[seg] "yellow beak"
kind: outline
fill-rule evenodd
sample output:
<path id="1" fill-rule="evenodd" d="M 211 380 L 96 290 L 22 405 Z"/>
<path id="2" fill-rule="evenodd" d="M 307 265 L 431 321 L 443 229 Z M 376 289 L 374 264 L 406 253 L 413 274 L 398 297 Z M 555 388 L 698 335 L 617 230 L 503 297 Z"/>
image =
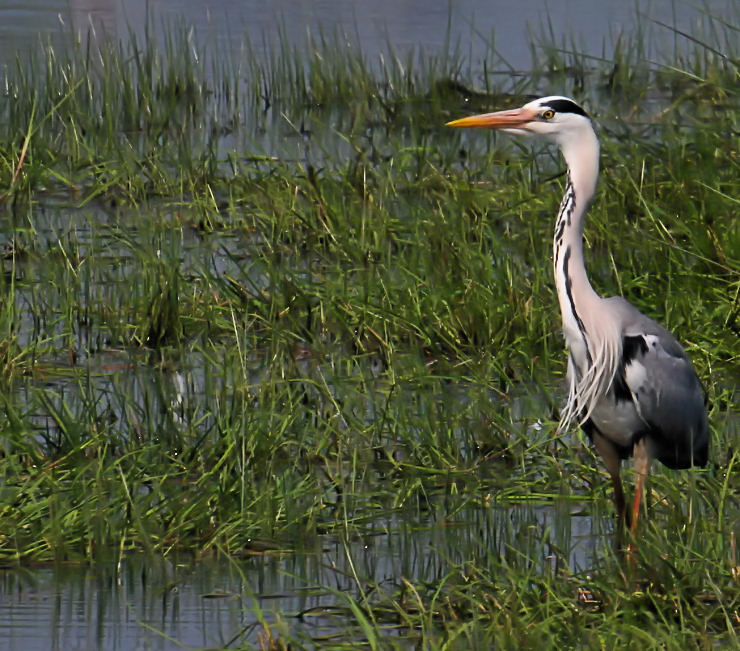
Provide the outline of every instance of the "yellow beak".
<path id="1" fill-rule="evenodd" d="M 501 111 L 490 113 L 471 116 L 451 121 L 446 124 L 446 126 L 459 127 L 474 127 L 498 129 L 507 128 L 522 128 L 536 118 L 536 112 L 530 109 L 519 108 L 519 109 Z"/>

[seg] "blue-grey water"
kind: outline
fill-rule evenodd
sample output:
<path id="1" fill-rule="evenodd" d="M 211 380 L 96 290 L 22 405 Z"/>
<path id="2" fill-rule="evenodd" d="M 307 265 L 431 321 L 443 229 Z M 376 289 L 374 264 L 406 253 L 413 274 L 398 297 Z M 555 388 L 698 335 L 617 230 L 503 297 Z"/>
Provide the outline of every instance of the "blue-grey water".
<path id="1" fill-rule="evenodd" d="M 353 642 L 347 629 L 348 605 L 342 594 L 361 599 L 355 573 L 362 585 L 377 584 L 379 590 L 394 594 L 403 576 L 416 581 L 441 581 L 454 566 L 488 553 L 517 556 L 519 550 L 529 553 L 539 549 L 544 536 L 551 536 L 552 549 L 570 549 L 570 564 L 575 568 L 592 567 L 596 556 L 608 546 L 611 535 L 606 521 L 578 514 L 571 517 L 571 509 L 581 510 L 578 504 L 547 506 L 525 503 L 518 506 L 465 509 L 446 519 L 436 508 L 424 516 L 414 513 L 378 522 L 367 534 L 345 543 L 329 538 L 285 555 L 273 550 L 233 559 L 129 556 L 88 566 L 67 564 L 0 570 L 0 649 L 26 651 L 108 650 L 112 651 L 235 648 L 257 644 L 266 626 L 287 628 L 292 639 L 303 640 L 307 648 L 313 648 L 316 640 L 332 636 L 338 641 Z M 552 564 L 547 545 L 541 547 L 543 567 Z"/>
<path id="2" fill-rule="evenodd" d="M 648 35 L 646 56 L 651 58 L 691 44 L 688 40 L 658 22 L 694 34 L 710 33 L 710 16 L 722 19 L 738 13 L 736 0 L 661 0 L 626 2 L 603 0 L 565 0 L 546 2 L 539 0 L 379 0 L 360 2 L 349 0 L 205 0 L 7 0 L 0 4 L 0 63 L 7 62 L 48 40 L 63 45 L 62 34 L 94 32 L 97 37 L 123 38 L 131 31 L 141 36 L 147 27 L 181 23 L 192 26 L 199 36 L 220 50 L 238 55 L 245 38 L 254 43 L 276 39 L 281 31 L 291 42 L 301 43 L 309 33 L 341 34 L 363 50 L 371 61 L 390 44 L 396 52 L 415 50 L 436 53 L 454 44 L 474 63 L 481 60 L 492 46 L 502 65 L 524 71 L 532 66 L 530 39 L 542 35 L 563 47 L 598 57 L 612 54 L 618 35 L 640 29 Z"/>

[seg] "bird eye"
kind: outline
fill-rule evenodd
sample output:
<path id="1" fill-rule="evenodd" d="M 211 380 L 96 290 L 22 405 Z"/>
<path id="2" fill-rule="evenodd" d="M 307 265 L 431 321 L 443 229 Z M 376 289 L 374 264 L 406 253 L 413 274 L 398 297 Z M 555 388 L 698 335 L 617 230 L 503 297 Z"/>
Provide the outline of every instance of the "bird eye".
<path id="1" fill-rule="evenodd" d="M 542 118 L 546 120 L 552 119 L 554 117 L 555 113 L 552 109 L 546 109 L 541 115 Z"/>

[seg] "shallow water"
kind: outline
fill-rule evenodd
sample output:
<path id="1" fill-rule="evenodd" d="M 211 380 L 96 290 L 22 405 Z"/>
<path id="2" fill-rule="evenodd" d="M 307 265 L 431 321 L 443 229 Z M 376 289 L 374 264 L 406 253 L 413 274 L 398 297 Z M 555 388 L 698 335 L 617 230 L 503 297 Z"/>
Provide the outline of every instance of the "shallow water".
<path id="1" fill-rule="evenodd" d="M 556 550 L 565 551 L 573 568 L 587 569 L 598 563 L 597 557 L 610 545 L 611 517 L 570 516 L 570 510 L 581 512 L 584 505 L 571 502 L 547 506 L 525 503 L 510 507 L 465 508 L 446 518 L 446 511 L 455 507 L 449 499 L 426 512 L 378 519 L 364 534 L 345 544 L 330 537 L 317 541 L 305 541 L 304 547 L 283 554 L 268 541 L 257 541 L 242 559 L 201 560 L 129 556 L 118 562 L 98 562 L 94 566 L 68 565 L 1 570 L 0 580 L 0 648 L 33 651 L 84 649 L 165 649 L 233 646 L 257 643 L 265 622 L 271 627 L 286 626 L 292 635 L 310 645 L 329 636 L 336 642 L 351 642 L 357 633 L 343 593 L 360 600 L 361 586 L 370 593 L 392 595 L 400 589 L 402 577 L 415 584 L 440 581 L 451 572 L 464 573 L 465 565 L 493 554 L 517 563 L 517 554 L 524 550 L 541 563 L 540 573 L 554 568 Z M 398 628 L 399 637 L 409 633 Z"/>

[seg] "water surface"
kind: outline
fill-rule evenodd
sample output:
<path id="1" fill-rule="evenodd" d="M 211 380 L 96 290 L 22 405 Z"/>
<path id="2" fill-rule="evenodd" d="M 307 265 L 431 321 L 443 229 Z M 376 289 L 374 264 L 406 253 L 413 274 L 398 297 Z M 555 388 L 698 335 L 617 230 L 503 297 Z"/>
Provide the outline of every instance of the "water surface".
<path id="1" fill-rule="evenodd" d="M 198 37 L 207 40 L 220 51 L 239 56 L 245 38 L 255 43 L 277 40 L 281 33 L 292 43 L 303 44 L 308 33 L 341 34 L 373 60 L 389 46 L 402 53 L 417 49 L 434 55 L 454 46 L 476 66 L 494 49 L 502 69 L 528 70 L 532 67 L 530 35 L 543 35 L 566 48 L 599 57 L 611 55 L 618 35 L 640 29 L 648 33 L 646 57 L 653 58 L 658 51 L 686 46 L 689 41 L 650 20 L 654 19 L 681 30 L 700 34 L 709 28 L 708 14 L 725 18 L 733 12 L 733 0 L 709 0 L 699 3 L 671 0 L 620 2 L 577 0 L 547 3 L 536 0 L 454 0 L 447 2 L 380 0 L 370 2 L 283 0 L 268 2 L 233 0 L 203 2 L 192 0 L 17 0 L 0 6 L 0 61 L 7 62 L 49 39 L 63 46 L 62 34 L 95 32 L 98 37 L 125 38 L 131 30 L 141 36 L 151 24 L 155 35 L 162 25 L 183 24 L 192 26 Z"/>
<path id="2" fill-rule="evenodd" d="M 0 649 L 31 651 L 98 649 L 127 651 L 131 649 L 233 648 L 246 644 L 257 645 L 266 625 L 279 632 L 281 625 L 310 647 L 322 640 L 347 643 L 361 638 L 343 593 L 360 602 L 365 591 L 378 603 L 380 594 L 393 595 L 400 590 L 402 577 L 414 584 L 440 582 L 450 573 L 464 573 L 465 564 L 479 562 L 493 554 L 515 565 L 521 551 L 539 559 L 541 572 L 555 569 L 555 557 L 565 551 L 573 569 L 587 569 L 595 565 L 611 541 L 611 518 L 601 513 L 596 517 L 583 515 L 583 505 L 573 501 L 548 506 L 526 503 L 509 507 L 467 508 L 454 512 L 455 500 L 444 500 L 423 513 L 416 511 L 376 520 L 360 537 L 344 542 L 328 537 L 319 541 L 300 541 L 289 550 L 274 542 L 258 541 L 240 558 L 178 558 L 176 554 L 166 557 L 125 556 L 121 561 L 98 562 L 92 567 L 77 564 L 1 570 L 0 580 Z M 398 626 L 396 634 L 414 648 L 413 633 Z"/>

